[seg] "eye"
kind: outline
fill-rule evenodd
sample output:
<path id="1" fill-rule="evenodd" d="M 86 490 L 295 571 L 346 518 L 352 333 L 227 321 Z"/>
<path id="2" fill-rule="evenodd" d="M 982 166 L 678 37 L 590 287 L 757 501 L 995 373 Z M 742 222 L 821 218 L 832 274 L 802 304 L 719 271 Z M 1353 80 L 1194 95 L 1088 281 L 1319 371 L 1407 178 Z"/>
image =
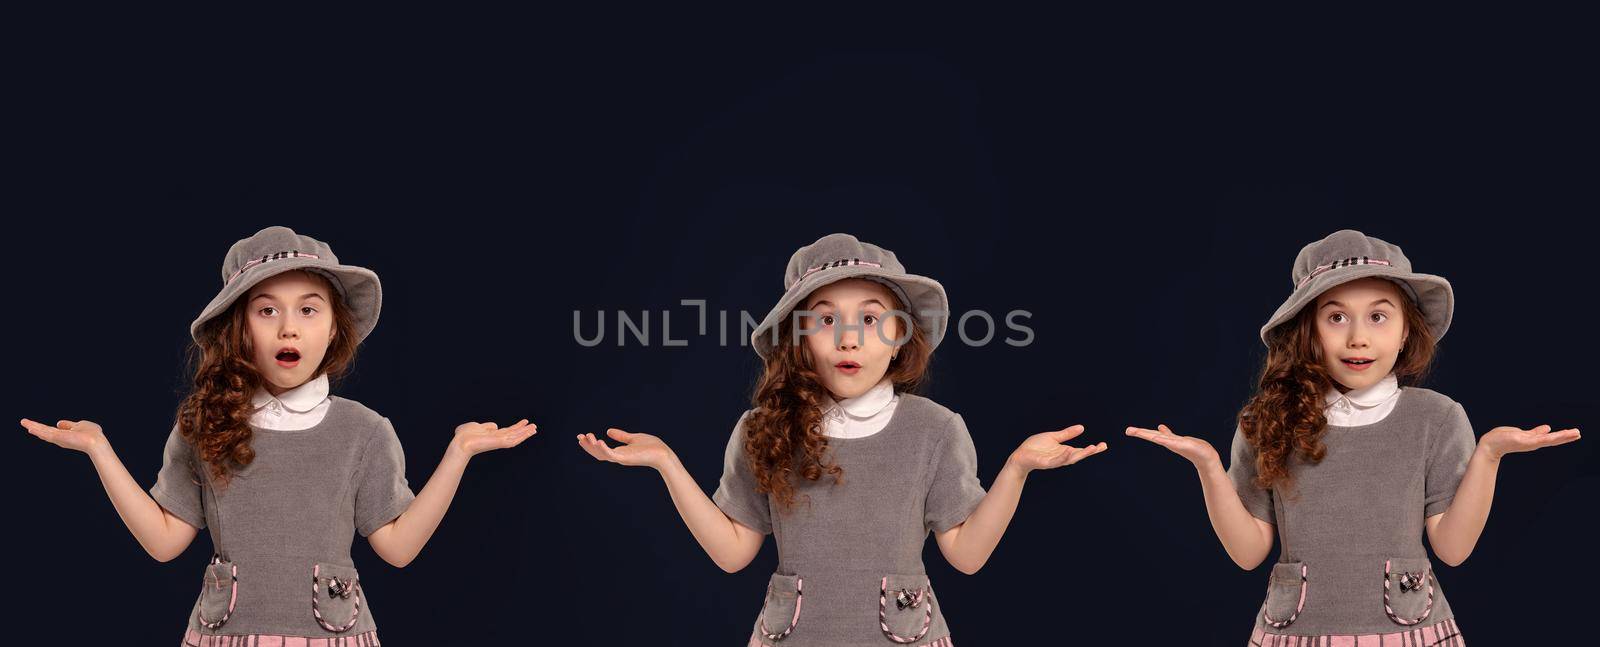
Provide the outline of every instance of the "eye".
<path id="1" fill-rule="evenodd" d="M 1388 320 L 1388 315 L 1384 313 L 1380 312 L 1375 312 L 1370 315 L 1372 323 L 1382 323 Z"/>
<path id="2" fill-rule="evenodd" d="M 877 316 L 868 314 L 863 317 L 863 323 L 868 326 L 875 325 L 879 320 Z"/>
<path id="3" fill-rule="evenodd" d="M 1336 325 L 1342 324 L 1346 322 L 1346 314 L 1335 312 L 1327 318 L 1329 322 Z"/>
<path id="4" fill-rule="evenodd" d="M 826 326 L 830 326 L 834 324 L 834 316 L 830 314 L 826 315 L 822 315 L 817 319 L 822 325 Z"/>
<path id="5" fill-rule="evenodd" d="M 276 308 L 269 306 L 261 308 L 258 312 L 261 316 L 270 317 L 274 316 L 276 312 Z"/>
<path id="6" fill-rule="evenodd" d="M 315 307 L 309 306 L 303 306 L 301 309 L 301 315 L 309 317 L 315 315 L 318 311 Z"/>

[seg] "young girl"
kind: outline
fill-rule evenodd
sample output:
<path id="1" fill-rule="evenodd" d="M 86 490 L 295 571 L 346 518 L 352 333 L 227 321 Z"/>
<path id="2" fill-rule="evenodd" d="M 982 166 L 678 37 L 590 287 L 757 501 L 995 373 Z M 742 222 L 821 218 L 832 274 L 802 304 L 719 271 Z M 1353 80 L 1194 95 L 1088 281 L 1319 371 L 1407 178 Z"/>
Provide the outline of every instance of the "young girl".
<path id="1" fill-rule="evenodd" d="M 931 352 L 943 338 L 948 307 L 943 287 L 934 280 L 906 273 L 891 251 L 835 233 L 795 252 L 787 266 L 784 295 L 750 338 L 766 365 L 750 409 L 739 418 L 726 449 L 723 476 L 714 497 L 707 498 L 666 443 L 654 436 L 611 429 L 606 434 L 624 444 L 615 448 L 589 434 L 577 436 L 579 444 L 597 459 L 655 468 L 663 477 L 675 506 L 696 540 L 723 570 L 734 573 L 751 562 L 769 532 L 778 539 L 779 563 L 748 644 L 794 646 L 951 645 L 950 634 L 920 558 L 930 530 L 948 561 L 963 573 L 975 573 L 991 555 L 1013 515 L 1028 471 L 1069 465 L 1106 449 L 1104 443 L 1079 449 L 1060 444 L 1082 433 L 1081 425 L 1031 436 L 1013 453 L 986 495 L 977 478 L 974 446 L 961 416 L 909 391 L 924 379 Z"/>
<path id="2" fill-rule="evenodd" d="M 1218 453 L 1203 439 L 1176 435 L 1163 425 L 1154 430 L 1129 427 L 1128 434 L 1160 444 L 1190 460 L 1198 470 L 1212 526 L 1233 561 L 1251 570 L 1269 555 L 1275 532 L 1282 543 L 1280 561 L 1273 566 L 1266 599 L 1256 619 L 1250 645 L 1460 645 L 1464 642 L 1420 540 L 1425 530 L 1435 555 L 1449 565 L 1459 565 L 1472 552 L 1488 516 L 1501 457 L 1578 440 L 1578 430 L 1495 428 L 1476 441 L 1462 405 L 1436 392 L 1412 385 L 1428 371 L 1437 341 L 1450 326 L 1454 293 L 1442 277 L 1415 273 L 1398 246 L 1345 229 L 1301 249 L 1292 272 L 1295 290 L 1259 332 L 1269 350 L 1256 393 L 1239 414 L 1229 467 L 1224 471 Z"/>
<path id="3" fill-rule="evenodd" d="M 215 550 L 183 641 L 184 646 L 251 644 L 378 645 L 375 624 L 349 550 L 353 532 L 366 536 L 377 555 L 397 567 L 408 565 L 426 543 L 449 506 L 470 457 L 481 452 L 515 446 L 536 432 L 526 419 L 502 430 L 492 422 L 459 425 L 440 465 L 419 495 L 412 492 L 405 479 L 402 450 L 390 421 L 357 402 L 328 395 L 329 382 L 350 368 L 358 344 L 376 325 L 382 300 L 378 277 L 368 269 L 340 264 L 328 245 L 283 227 L 270 227 L 232 245 L 223 263 L 223 288 L 191 325 L 196 361 L 193 388 L 180 407 L 156 484 L 147 496 L 117 458 L 99 425 L 88 421 L 60 421 L 53 427 L 24 419 L 21 424 L 42 440 L 89 455 L 117 512 L 144 549 L 159 562 L 173 559 L 191 543 L 200 528 L 209 528 Z"/>

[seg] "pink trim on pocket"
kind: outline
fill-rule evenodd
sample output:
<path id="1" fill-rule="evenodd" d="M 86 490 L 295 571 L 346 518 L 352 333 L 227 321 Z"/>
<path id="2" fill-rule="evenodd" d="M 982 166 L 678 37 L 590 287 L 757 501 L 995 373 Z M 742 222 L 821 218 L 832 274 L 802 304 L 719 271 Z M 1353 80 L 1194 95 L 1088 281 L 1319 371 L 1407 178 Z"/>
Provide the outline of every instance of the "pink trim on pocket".
<path id="1" fill-rule="evenodd" d="M 1266 609 L 1263 609 L 1262 617 L 1266 624 L 1274 628 L 1282 628 L 1287 626 L 1294 622 L 1302 610 L 1306 599 L 1307 587 L 1307 564 L 1301 563 L 1300 588 L 1299 597 L 1295 611 L 1286 619 L 1282 620 L 1273 620 L 1267 613 Z"/>
<path id="2" fill-rule="evenodd" d="M 766 606 L 765 600 L 758 620 L 759 631 L 769 640 L 775 641 L 784 639 L 790 635 L 797 625 L 803 602 L 803 578 L 796 578 L 796 593 L 795 607 L 790 624 L 782 632 L 772 633 L 766 627 L 764 618 Z M 769 598 L 771 593 L 771 585 L 769 581 Z"/>
<path id="3" fill-rule="evenodd" d="M 904 637 L 892 632 L 887 623 L 887 576 L 881 578 L 880 587 L 880 627 L 885 636 L 896 643 L 905 644 L 913 643 L 925 637 L 930 629 L 933 615 L 932 602 L 928 598 L 929 588 L 926 586 L 920 587 L 913 595 L 910 591 L 902 589 L 901 592 L 909 597 L 910 602 L 900 608 L 907 606 L 914 608 L 925 604 L 925 618 L 922 629 L 914 636 Z"/>
<path id="4" fill-rule="evenodd" d="M 313 571 L 313 585 L 312 610 L 315 618 L 322 627 L 330 632 L 341 633 L 350 630 L 358 621 L 360 613 L 361 590 L 358 578 L 351 578 L 351 582 L 347 586 L 351 587 L 343 597 L 354 594 L 355 600 L 351 616 L 343 626 L 335 626 L 326 621 L 321 614 L 318 603 L 320 564 L 315 564 Z M 335 594 L 330 586 L 330 595 Z M 337 582 L 339 578 L 334 578 Z"/>
<path id="5" fill-rule="evenodd" d="M 236 564 L 230 564 L 231 591 L 227 610 L 219 620 L 209 621 L 203 616 L 203 601 L 196 609 L 196 616 L 199 623 L 207 629 L 217 629 L 224 625 L 230 618 L 236 606 L 238 581 Z M 210 570 L 208 566 L 206 580 L 203 584 L 203 588 L 210 585 Z M 221 564 L 214 556 L 212 564 Z M 218 581 L 216 586 L 220 589 L 222 582 Z"/>
<path id="6" fill-rule="evenodd" d="M 1400 618 L 1391 607 L 1390 598 L 1390 577 L 1392 560 L 1386 560 L 1384 574 L 1384 606 L 1386 613 L 1392 621 L 1398 624 L 1408 626 L 1418 624 L 1427 618 L 1431 613 L 1434 600 L 1434 589 L 1432 583 L 1431 567 L 1423 570 L 1421 576 L 1427 588 L 1427 603 L 1420 617 L 1408 620 Z"/>

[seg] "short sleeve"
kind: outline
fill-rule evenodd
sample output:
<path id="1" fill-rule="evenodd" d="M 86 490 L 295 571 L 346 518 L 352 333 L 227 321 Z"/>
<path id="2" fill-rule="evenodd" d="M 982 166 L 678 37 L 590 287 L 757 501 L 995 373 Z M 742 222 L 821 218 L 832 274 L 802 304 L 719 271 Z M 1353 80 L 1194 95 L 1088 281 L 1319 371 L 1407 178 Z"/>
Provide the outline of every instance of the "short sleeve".
<path id="1" fill-rule="evenodd" d="M 964 522 L 972 513 L 986 493 L 977 476 L 977 463 L 975 446 L 962 417 L 958 414 L 953 416 L 950 424 L 955 427 L 947 433 L 933 457 L 931 480 L 924 508 L 924 523 L 933 532 L 943 532 Z"/>
<path id="2" fill-rule="evenodd" d="M 1476 437 L 1463 407 L 1458 403 L 1453 403 L 1451 408 L 1431 438 L 1426 472 L 1424 510 L 1425 517 L 1442 513 L 1447 510 L 1463 477 L 1476 446 Z"/>
<path id="3" fill-rule="evenodd" d="M 767 495 L 758 491 L 758 485 L 744 450 L 745 431 L 744 426 L 751 411 L 746 411 L 736 424 L 725 450 L 722 475 L 717 489 L 712 496 L 714 503 L 730 518 L 748 527 L 769 535 L 772 531 L 769 503 Z"/>
<path id="4" fill-rule="evenodd" d="M 1237 428 L 1232 443 L 1229 466 L 1227 472 L 1242 503 L 1252 516 L 1266 522 L 1276 524 L 1273 492 L 1269 489 L 1260 487 L 1257 483 L 1256 451 L 1242 434 L 1242 428 Z"/>
<path id="5" fill-rule="evenodd" d="M 202 483 L 198 457 L 192 446 L 182 437 L 179 426 L 175 424 L 165 444 L 163 463 L 155 484 L 150 490 L 151 497 L 164 509 L 188 524 L 198 529 L 206 528 L 202 491 Z"/>
<path id="6" fill-rule="evenodd" d="M 365 538 L 402 514 L 416 497 L 406 481 L 403 449 L 390 421 L 383 417 L 380 428 L 370 439 L 359 468 L 354 506 L 357 531 Z"/>

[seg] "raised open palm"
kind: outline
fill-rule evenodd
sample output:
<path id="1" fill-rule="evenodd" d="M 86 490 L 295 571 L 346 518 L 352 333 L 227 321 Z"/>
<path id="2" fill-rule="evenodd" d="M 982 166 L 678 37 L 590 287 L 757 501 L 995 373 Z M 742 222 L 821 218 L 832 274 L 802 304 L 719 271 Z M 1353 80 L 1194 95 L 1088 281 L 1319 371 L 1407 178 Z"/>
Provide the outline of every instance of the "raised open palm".
<path id="1" fill-rule="evenodd" d="M 1083 425 L 1074 425 L 1061 430 L 1035 434 L 1027 438 L 1013 453 L 1010 460 L 1014 464 L 1027 470 L 1050 469 L 1073 464 L 1088 457 L 1106 450 L 1108 446 L 1103 442 L 1081 448 L 1063 444 L 1068 440 L 1080 435 L 1084 430 Z"/>
<path id="2" fill-rule="evenodd" d="M 658 469 L 668 461 L 673 454 L 670 448 L 659 438 L 649 434 L 627 432 L 620 429 L 610 428 L 605 435 L 623 444 L 613 447 L 593 434 L 579 434 L 577 438 L 579 445 L 589 454 L 599 460 L 608 461 L 629 466 L 646 466 Z"/>
<path id="3" fill-rule="evenodd" d="M 53 427 L 25 418 L 19 422 L 30 434 L 58 446 L 87 453 L 94 448 L 105 443 L 106 439 L 100 426 L 93 422 L 84 420 L 76 421 L 61 420 Z"/>
<path id="4" fill-rule="evenodd" d="M 1158 444 L 1187 459 L 1197 467 L 1213 463 L 1220 463 L 1219 454 L 1211 444 L 1200 438 L 1189 436 L 1181 436 L 1174 433 L 1162 423 L 1155 430 L 1135 427 L 1128 427 L 1126 434 Z"/>
<path id="5" fill-rule="evenodd" d="M 1497 427 L 1486 433 L 1479 439 L 1479 444 L 1490 452 L 1491 457 L 1498 459 L 1509 453 L 1526 452 L 1576 441 L 1582 437 L 1580 431 L 1574 428 L 1552 433 L 1550 425 L 1541 425 L 1531 429 L 1524 429 L 1508 426 Z"/>
<path id="6" fill-rule="evenodd" d="M 496 423 L 490 422 L 484 423 L 470 422 L 457 426 L 452 443 L 469 457 L 483 452 L 514 447 L 536 433 L 537 425 L 531 424 L 527 419 L 523 419 L 510 427 L 500 428 Z"/>

